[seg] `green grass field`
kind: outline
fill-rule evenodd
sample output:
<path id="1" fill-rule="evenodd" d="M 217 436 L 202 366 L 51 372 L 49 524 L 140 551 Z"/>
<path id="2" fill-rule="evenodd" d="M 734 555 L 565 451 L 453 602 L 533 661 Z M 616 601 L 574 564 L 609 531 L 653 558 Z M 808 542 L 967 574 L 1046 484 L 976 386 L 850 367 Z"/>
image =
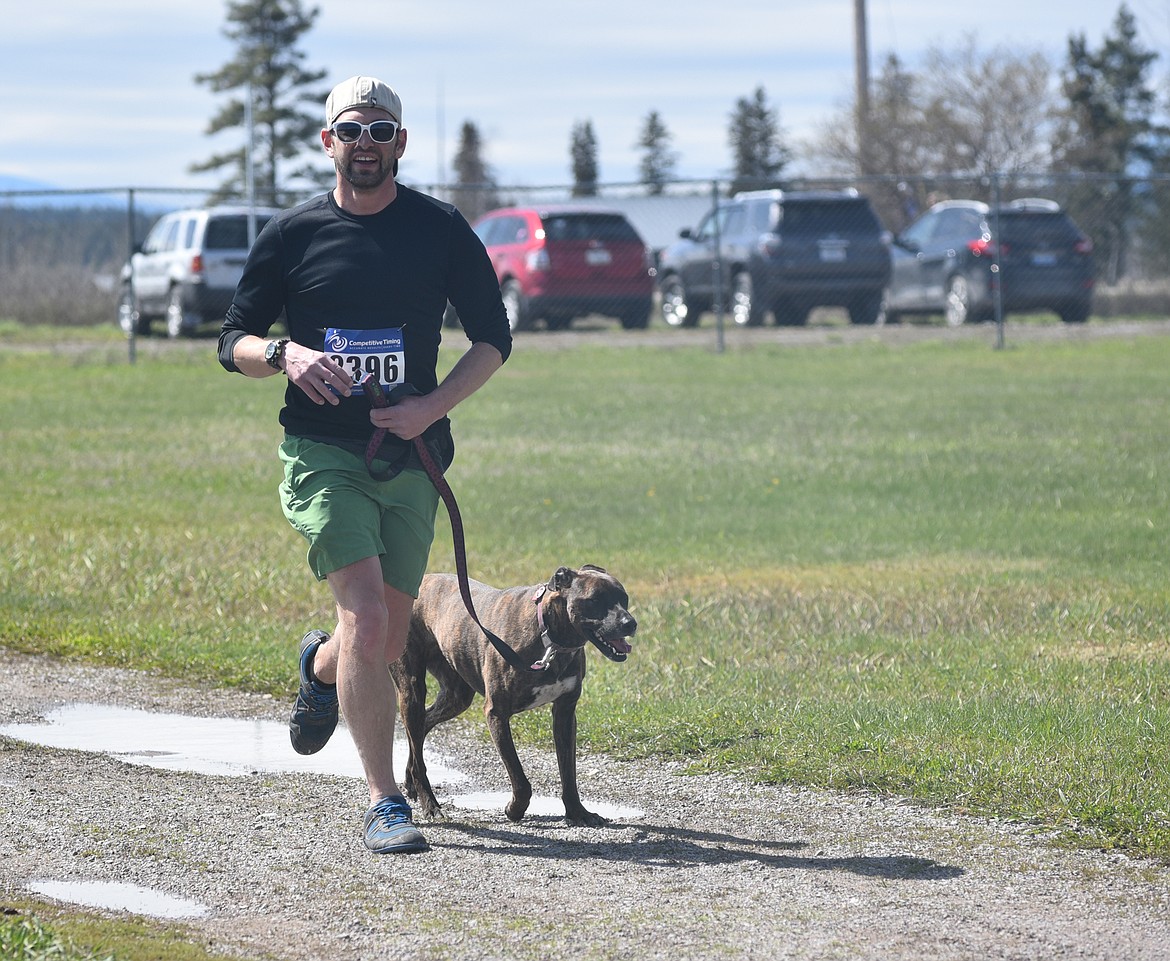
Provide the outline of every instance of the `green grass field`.
<path id="1" fill-rule="evenodd" d="M 639 347 L 637 337 L 614 332 L 614 346 L 545 351 L 526 339 L 490 385 L 455 412 L 458 455 L 449 477 L 463 508 L 472 576 L 499 585 L 541 582 L 560 564 L 599 563 L 627 585 L 641 629 L 625 666 L 594 657 L 579 714 L 582 746 L 623 755 L 686 758 L 696 770 L 736 771 L 750 778 L 893 794 L 948 808 L 1027 821 L 1070 842 L 1170 859 L 1170 585 L 1167 575 L 1170 486 L 1170 340 L 1156 337 L 990 347 L 985 343 L 760 348 L 738 351 Z M 276 502 L 279 380 L 249 381 L 220 370 L 207 350 L 165 351 L 127 366 L 123 349 L 0 351 L 0 478 L 5 494 L 0 523 L 0 643 L 9 648 L 134 667 L 290 696 L 296 643 L 306 628 L 331 624 L 328 590 L 312 580 Z M 441 519 L 431 569 L 455 570 L 448 527 Z M 544 712 L 523 717 L 518 736 L 528 742 L 549 737 Z"/>

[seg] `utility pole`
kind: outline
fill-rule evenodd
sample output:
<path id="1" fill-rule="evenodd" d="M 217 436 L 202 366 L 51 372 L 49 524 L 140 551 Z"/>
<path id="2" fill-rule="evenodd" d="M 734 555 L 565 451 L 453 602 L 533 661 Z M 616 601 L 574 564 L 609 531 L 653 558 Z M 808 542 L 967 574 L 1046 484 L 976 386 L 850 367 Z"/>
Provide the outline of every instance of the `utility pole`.
<path id="1" fill-rule="evenodd" d="M 868 128 L 870 110 L 869 87 L 869 66 L 866 13 L 865 0 L 854 0 L 854 40 L 856 107 L 856 124 L 859 174 L 863 175 L 869 174 Z"/>

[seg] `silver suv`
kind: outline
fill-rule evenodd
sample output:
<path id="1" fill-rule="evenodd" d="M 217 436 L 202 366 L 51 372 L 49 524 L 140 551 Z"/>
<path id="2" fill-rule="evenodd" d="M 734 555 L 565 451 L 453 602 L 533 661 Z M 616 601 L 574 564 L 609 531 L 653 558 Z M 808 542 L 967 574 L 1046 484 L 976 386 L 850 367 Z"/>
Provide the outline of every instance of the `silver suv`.
<path id="1" fill-rule="evenodd" d="M 118 314 L 119 324 L 126 333 L 149 334 L 153 319 L 165 319 L 167 335 L 173 338 L 192 333 L 204 323 L 220 323 L 232 299 L 249 250 L 249 217 L 255 218 L 253 237 L 276 212 L 275 208 L 217 207 L 176 211 L 160 217 L 122 270 Z"/>
<path id="2" fill-rule="evenodd" d="M 661 252 L 658 269 L 663 319 L 670 326 L 693 326 L 718 299 L 729 308 L 735 324 L 755 326 L 763 323 L 769 310 L 778 325 L 802 325 L 813 307 L 828 305 L 845 306 L 853 324 L 874 324 L 880 313 L 883 292 L 890 275 L 890 255 L 882 226 L 867 199 L 855 191 L 795 191 L 765 190 L 740 193 L 711 210 L 694 231 L 682 230 L 679 240 Z"/>

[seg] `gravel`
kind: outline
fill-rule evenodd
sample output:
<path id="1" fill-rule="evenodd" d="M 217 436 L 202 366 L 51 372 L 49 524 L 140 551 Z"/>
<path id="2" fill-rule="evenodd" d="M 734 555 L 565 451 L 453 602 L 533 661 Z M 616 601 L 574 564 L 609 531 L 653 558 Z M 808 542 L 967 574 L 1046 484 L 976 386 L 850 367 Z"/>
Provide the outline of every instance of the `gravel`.
<path id="1" fill-rule="evenodd" d="M 134 766 L 110 756 L 40 747 L 0 738 L 3 827 L 0 833 L 0 890 L 7 899 L 25 897 L 32 882 L 124 882 L 200 902 L 208 915 L 177 922 L 191 939 L 216 951 L 257 958 L 412 959 L 754 959 L 1170 959 L 1170 867 L 1109 853 L 1063 850 L 1026 826 L 935 812 L 890 799 L 750 784 L 728 776 L 686 776 L 677 764 L 580 757 L 582 797 L 637 807 L 647 814 L 602 828 L 571 828 L 559 817 L 534 816 L 512 825 L 500 811 L 466 811 L 447 805 L 449 820 L 425 824 L 430 853 L 377 857 L 366 852 L 358 834 L 366 789 L 358 780 L 321 775 L 210 776 Z M 85 702 L 206 716 L 285 720 L 286 705 L 238 691 L 209 692 L 148 675 L 0 652 L 0 724 L 35 721 L 57 706 Z M 492 748 L 470 724 L 452 723 L 434 732 L 429 741 L 472 779 L 458 790 L 504 791 L 507 782 Z M 521 744 L 522 755 L 538 794 L 558 794 L 554 758 Z"/>

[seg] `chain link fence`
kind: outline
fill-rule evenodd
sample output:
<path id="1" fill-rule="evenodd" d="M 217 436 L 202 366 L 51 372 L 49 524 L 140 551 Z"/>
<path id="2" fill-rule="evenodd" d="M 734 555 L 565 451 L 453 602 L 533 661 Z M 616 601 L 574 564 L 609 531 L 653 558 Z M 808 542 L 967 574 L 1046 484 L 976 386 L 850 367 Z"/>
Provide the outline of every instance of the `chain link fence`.
<path id="1" fill-rule="evenodd" d="M 1040 199 L 1059 206 L 1085 236 L 1080 248 L 1090 265 L 1089 317 L 1170 317 L 1170 219 L 1162 215 L 1170 203 L 1170 178 L 999 174 L 985 177 L 943 175 L 927 177 L 798 178 L 759 187 L 798 191 L 854 191 L 870 200 L 894 264 L 895 284 L 901 258 L 924 259 L 926 250 L 913 244 L 915 223 L 936 204 L 945 201 L 974 201 L 994 209 L 1022 201 L 1040 209 Z M 126 188 L 101 191 L 0 191 L 0 321 L 26 325 L 94 325 L 117 322 L 121 274 L 131 252 L 165 212 L 204 205 L 209 192 L 163 188 Z M 934 312 L 877 312 L 870 318 L 844 295 L 809 304 L 772 292 L 772 300 L 753 311 L 739 310 L 746 292 L 736 287 L 736 277 L 751 276 L 743 258 L 765 255 L 780 259 L 796 248 L 774 224 L 757 223 L 753 251 L 736 248 L 734 235 L 716 223 L 712 238 L 704 239 L 700 228 L 710 211 L 730 198 L 731 181 L 717 180 L 667 182 L 651 193 L 644 184 L 599 184 L 590 196 L 575 197 L 571 186 L 460 187 L 420 183 L 411 186 L 456 204 L 472 222 L 485 212 L 508 206 L 539 208 L 569 204 L 620 211 L 637 232 L 647 250 L 647 265 L 656 275 L 649 325 L 667 327 L 659 290 L 682 231 L 708 243 L 711 296 L 697 298 L 687 324 L 714 325 L 723 321 L 826 324 L 887 320 L 942 324 L 949 318 L 944 308 Z M 1060 251 L 1042 246 L 1030 250 L 1031 263 L 1009 257 L 1009 245 L 991 242 L 981 248 L 998 300 L 1013 293 L 1013 278 L 1044 268 Z M 848 223 L 818 225 L 822 263 L 851 255 L 833 237 L 848 236 Z M 1058 317 L 1057 309 L 1038 306 L 1017 310 L 1008 302 L 1011 312 Z M 964 319 L 1002 319 L 999 302 L 991 315 L 973 312 Z M 1051 271 L 1057 294 L 1069 278 Z M 604 271 L 597 270 L 598 284 L 605 284 Z"/>

